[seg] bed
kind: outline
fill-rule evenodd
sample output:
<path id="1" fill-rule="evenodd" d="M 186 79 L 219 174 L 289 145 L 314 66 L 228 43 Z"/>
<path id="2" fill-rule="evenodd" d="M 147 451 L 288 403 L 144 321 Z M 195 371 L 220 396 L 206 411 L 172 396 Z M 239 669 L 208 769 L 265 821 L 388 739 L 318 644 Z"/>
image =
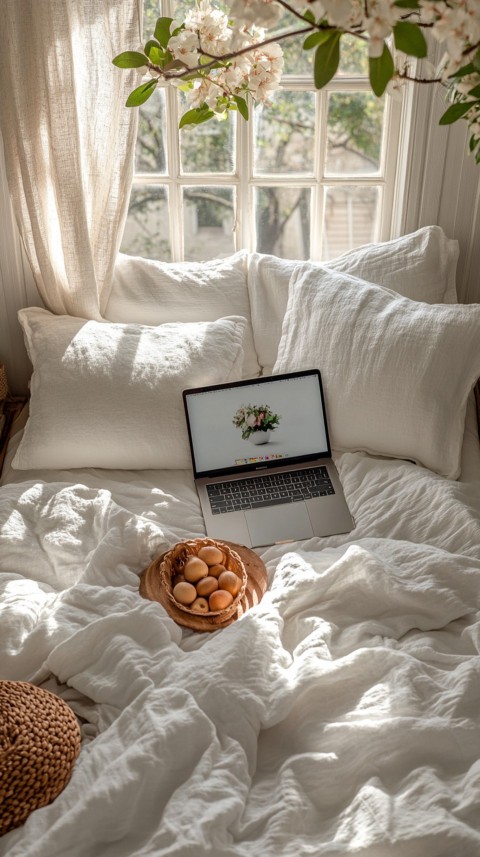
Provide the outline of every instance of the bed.
<path id="1" fill-rule="evenodd" d="M 56 693 L 73 709 L 81 725 L 82 748 L 69 783 L 53 803 L 32 813 L 24 825 L 0 838 L 0 855 L 18 857 L 162 855 L 224 857 L 363 854 L 369 857 L 476 857 L 480 852 L 480 446 L 473 388 L 480 374 L 480 306 L 457 306 L 454 273 L 459 249 L 433 226 L 398 240 L 355 250 L 324 267 L 247 253 L 203 265 L 170 266 L 122 257 L 103 323 L 54 317 L 39 308 L 22 310 L 21 320 L 33 366 L 30 411 L 10 443 L 0 488 L 1 679 L 27 681 Z M 155 556 L 180 540 L 205 534 L 177 403 L 179 386 L 206 376 L 212 381 L 305 367 L 309 361 L 322 362 L 334 458 L 356 526 L 350 534 L 257 550 L 268 570 L 269 588 L 260 603 L 227 628 L 209 635 L 178 627 L 161 606 L 139 596 L 139 575 Z"/>

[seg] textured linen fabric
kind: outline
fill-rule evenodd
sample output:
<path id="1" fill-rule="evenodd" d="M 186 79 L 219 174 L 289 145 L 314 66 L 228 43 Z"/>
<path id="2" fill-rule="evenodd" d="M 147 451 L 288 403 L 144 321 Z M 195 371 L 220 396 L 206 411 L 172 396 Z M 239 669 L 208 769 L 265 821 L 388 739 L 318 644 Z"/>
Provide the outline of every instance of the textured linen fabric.
<path id="1" fill-rule="evenodd" d="M 108 295 L 113 267 L 128 206 L 133 167 L 138 111 L 125 109 L 125 99 L 139 77 L 138 71 L 123 71 L 112 66 L 111 58 L 127 48 L 135 48 L 141 40 L 141 0 L 48 0 L 3 0 L 1 7 L 0 48 L 0 126 L 3 137 L 8 180 L 14 212 L 41 298 L 52 312 L 99 319 Z"/>
<path id="2" fill-rule="evenodd" d="M 241 251 L 229 257 L 205 262 L 168 263 L 122 254 L 118 255 L 114 271 L 111 294 L 104 314 L 108 321 L 155 325 L 172 322 L 211 321 L 229 315 L 239 315 L 247 319 L 244 344 L 245 358 L 243 373 L 245 377 L 253 377 L 261 373 L 254 346 L 249 297 L 247 285 L 247 251 Z"/>
<path id="3" fill-rule="evenodd" d="M 442 229 L 437 226 L 428 226 L 408 235 L 390 241 L 362 246 L 325 263 L 329 268 L 347 273 L 378 285 L 384 286 L 408 298 L 429 303 L 457 303 L 455 278 L 459 249 L 457 240 L 447 239 Z M 283 318 L 287 307 L 289 281 L 295 269 L 299 266 L 316 264 L 283 259 L 254 252 L 249 259 L 248 281 L 255 345 L 259 362 L 265 374 L 270 374 L 276 359 L 281 335 Z"/>
<path id="4" fill-rule="evenodd" d="M 189 468 L 191 463 L 182 396 L 182 389 L 240 379 L 243 360 L 242 343 L 246 319 L 235 316 L 211 322 L 160 325 L 156 327 L 108 323 L 53 315 L 42 309 L 30 308 L 19 312 L 28 352 L 34 368 L 31 384 L 30 414 L 22 441 L 12 464 L 15 469 L 89 467 L 134 469 L 159 468 Z"/>
<path id="5" fill-rule="evenodd" d="M 295 271 L 291 279 L 288 303 L 274 374 L 316 367 L 322 372 L 333 449 L 342 450 L 359 450 L 413 461 L 449 478 L 458 478 L 468 396 L 480 374 L 480 305 L 434 305 L 408 300 L 392 291 L 326 268 L 305 265 Z"/>
<path id="6" fill-rule="evenodd" d="M 157 555 L 182 539 L 204 534 L 204 523 L 191 472 L 42 471 L 45 476 L 2 487 L 0 507 L 0 659 L 3 677 L 34 682 L 61 695 L 81 720 L 83 746 L 68 786 L 50 806 L 32 814 L 25 825 L 0 838 L 1 857 L 336 857 L 473 857 L 480 853 L 478 672 L 480 628 L 480 485 L 456 483 L 408 463 L 346 452 L 335 460 L 356 525 L 353 533 L 260 550 L 269 574 L 269 589 L 260 603 L 225 630 L 212 634 L 183 633 L 161 606 L 138 596 L 138 573 Z"/>

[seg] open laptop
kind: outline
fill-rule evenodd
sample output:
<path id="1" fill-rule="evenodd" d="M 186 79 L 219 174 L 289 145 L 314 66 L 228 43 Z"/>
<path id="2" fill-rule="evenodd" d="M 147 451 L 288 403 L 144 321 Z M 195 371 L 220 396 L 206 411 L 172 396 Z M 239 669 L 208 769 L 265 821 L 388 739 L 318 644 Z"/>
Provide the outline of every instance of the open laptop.
<path id="1" fill-rule="evenodd" d="M 317 369 L 187 390 L 183 392 L 194 474 L 208 536 L 254 547 L 349 532 L 354 526 L 331 455 L 321 377 Z"/>

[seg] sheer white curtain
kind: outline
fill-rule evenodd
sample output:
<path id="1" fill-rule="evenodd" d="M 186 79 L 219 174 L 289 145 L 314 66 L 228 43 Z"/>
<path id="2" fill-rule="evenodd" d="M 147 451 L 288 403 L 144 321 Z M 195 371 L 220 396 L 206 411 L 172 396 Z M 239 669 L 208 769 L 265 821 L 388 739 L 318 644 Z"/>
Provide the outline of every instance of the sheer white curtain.
<path id="1" fill-rule="evenodd" d="M 92 318 L 99 317 L 108 299 L 113 267 L 127 210 L 132 176 L 138 111 L 123 107 L 128 93 L 137 81 L 138 72 L 125 72 L 112 66 L 112 57 L 124 50 L 137 48 L 141 41 L 142 0 L 2 0 L 0 30 L 0 125 L 3 137 L 8 181 L 15 215 L 40 294 L 50 311 Z"/>

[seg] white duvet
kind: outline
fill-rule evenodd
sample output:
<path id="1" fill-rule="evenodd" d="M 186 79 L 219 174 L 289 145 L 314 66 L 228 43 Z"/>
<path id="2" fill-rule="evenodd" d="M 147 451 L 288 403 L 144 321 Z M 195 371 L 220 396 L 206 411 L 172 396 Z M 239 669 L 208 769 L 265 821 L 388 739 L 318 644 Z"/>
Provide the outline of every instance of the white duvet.
<path id="1" fill-rule="evenodd" d="M 375 857 L 479 857 L 480 848 L 480 481 L 450 482 L 413 465 L 350 454 L 337 459 L 339 470 L 357 527 L 350 535 L 265 550 L 271 585 L 261 604 L 227 629 L 204 635 L 182 632 L 159 606 L 138 596 L 138 575 L 154 554 L 187 535 L 202 535 L 202 520 L 192 480 L 186 472 L 170 472 L 120 483 L 116 474 L 79 473 L 79 483 L 32 481 L 4 486 L 0 492 L 0 677 L 33 681 L 61 695 L 73 707 L 82 724 L 83 745 L 70 782 L 53 804 L 32 814 L 24 826 L 0 839 L 0 855 L 11 857 L 158 857 L 281 857 L 360 854 Z"/>

